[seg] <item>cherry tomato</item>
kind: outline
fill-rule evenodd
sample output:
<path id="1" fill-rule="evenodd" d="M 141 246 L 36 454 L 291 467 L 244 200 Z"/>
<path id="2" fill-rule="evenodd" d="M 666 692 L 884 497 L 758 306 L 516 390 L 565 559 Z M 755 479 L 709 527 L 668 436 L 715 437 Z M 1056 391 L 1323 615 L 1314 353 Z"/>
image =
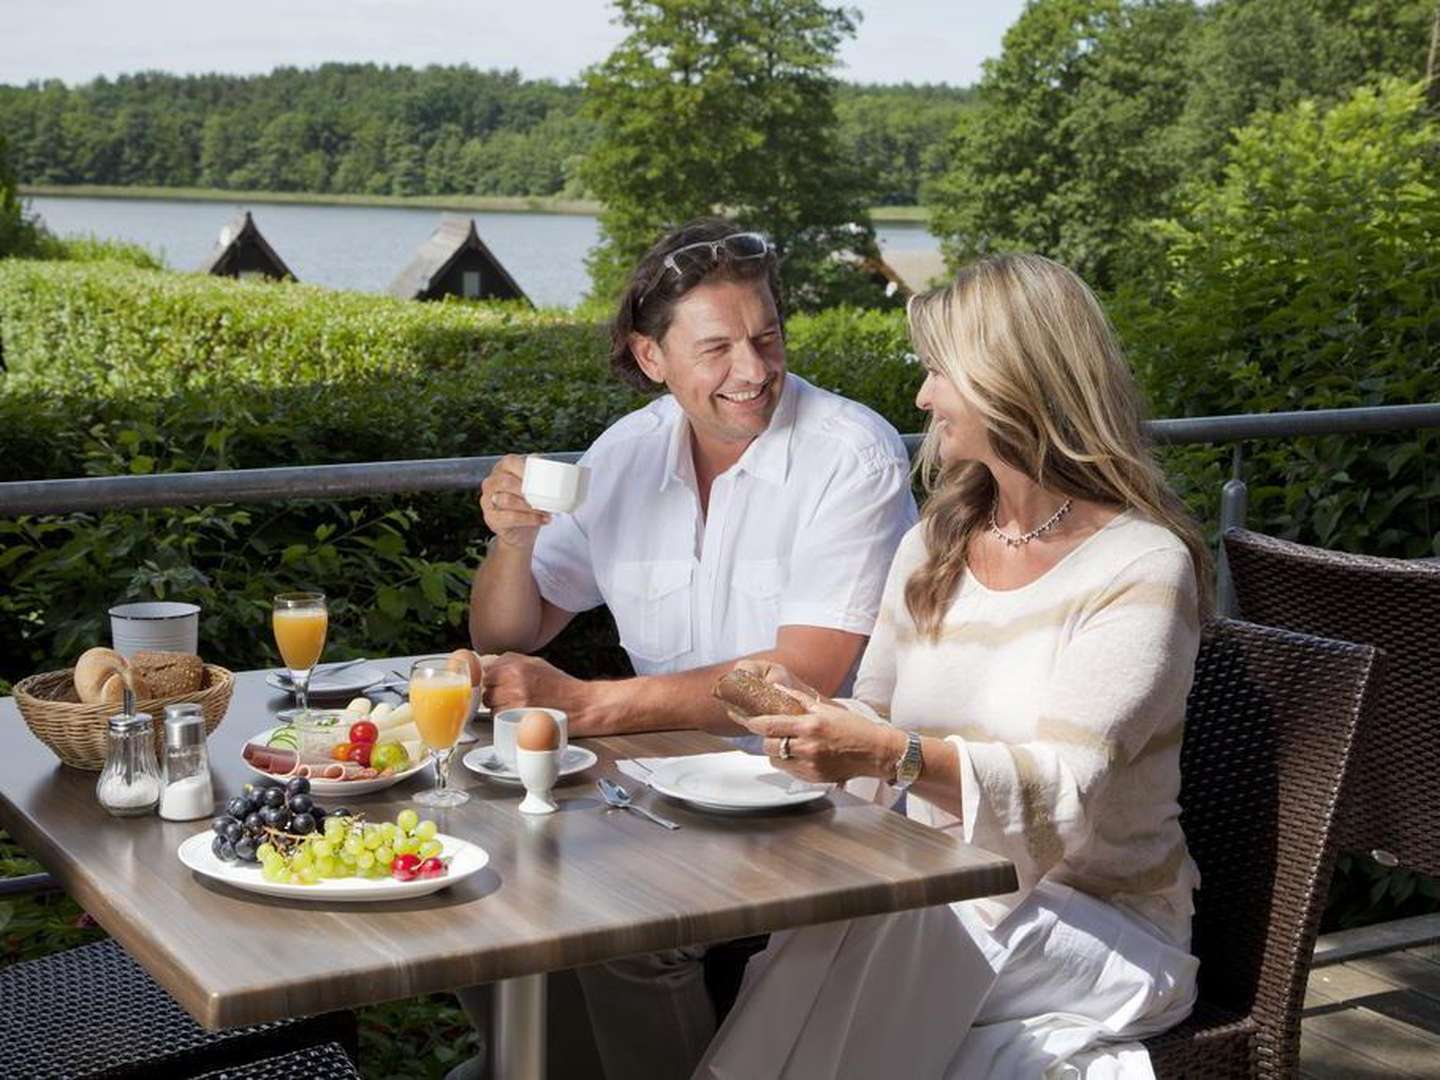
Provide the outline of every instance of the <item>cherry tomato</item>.
<path id="1" fill-rule="evenodd" d="M 353 742 L 348 744 L 349 748 L 348 759 L 368 768 L 370 764 L 373 743 Z"/>
<path id="2" fill-rule="evenodd" d="M 420 863 L 416 876 L 423 878 L 431 878 L 444 875 L 446 871 L 445 863 L 438 857 L 430 857 Z"/>
<path id="3" fill-rule="evenodd" d="M 378 728 L 373 722 L 366 720 L 360 720 L 351 725 L 349 732 L 349 739 L 351 743 L 361 743 L 372 744 L 376 742 L 378 737 Z"/>
<path id="4" fill-rule="evenodd" d="M 403 853 L 395 856 L 391 866 L 392 876 L 401 881 L 409 881 L 414 879 L 417 875 L 421 862 L 418 856 L 412 853 Z"/>
<path id="5" fill-rule="evenodd" d="M 349 742 L 342 742 L 333 746 L 330 751 L 330 756 L 334 760 L 343 762 L 349 760 L 353 744 Z"/>

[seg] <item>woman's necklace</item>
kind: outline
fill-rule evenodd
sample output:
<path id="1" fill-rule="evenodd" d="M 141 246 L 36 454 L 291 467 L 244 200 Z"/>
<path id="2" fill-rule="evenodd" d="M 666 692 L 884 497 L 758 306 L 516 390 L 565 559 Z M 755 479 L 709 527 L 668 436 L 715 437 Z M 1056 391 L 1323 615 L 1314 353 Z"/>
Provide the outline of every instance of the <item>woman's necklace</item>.
<path id="1" fill-rule="evenodd" d="M 1072 498 L 1067 498 L 1051 517 L 1037 527 L 1018 536 L 1013 536 L 1006 533 L 998 526 L 996 515 L 998 497 L 992 504 L 989 515 L 989 531 L 1006 544 L 1007 548 L 1021 547 L 1055 527 L 1070 510 L 1073 503 Z"/>

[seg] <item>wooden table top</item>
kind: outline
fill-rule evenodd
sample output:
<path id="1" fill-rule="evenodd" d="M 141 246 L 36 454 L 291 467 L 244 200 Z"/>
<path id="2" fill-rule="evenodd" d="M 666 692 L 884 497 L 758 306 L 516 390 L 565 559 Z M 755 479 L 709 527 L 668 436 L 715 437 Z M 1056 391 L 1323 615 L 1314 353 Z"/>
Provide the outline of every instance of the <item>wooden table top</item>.
<path id="1" fill-rule="evenodd" d="M 1010 862 L 841 792 L 806 808 L 759 816 L 707 814 L 655 795 L 614 770 L 614 758 L 727 750 L 730 745 L 707 735 L 680 732 L 582 741 L 601 758 L 597 766 L 555 789 L 561 811 L 538 819 L 517 813 L 522 791 L 485 781 L 454 761 L 451 781 L 471 792 L 471 802 L 450 810 L 419 809 L 442 829 L 483 846 L 490 865 L 458 886 L 412 900 L 359 904 L 281 900 L 238 890 L 194 875 L 175 856 L 182 839 L 209 828 L 209 820 L 176 824 L 156 817 L 112 818 L 94 800 L 96 774 L 63 766 L 26 728 L 12 699 L 0 699 L 0 822 L 201 1024 L 213 1029 L 356 1006 L 581 965 L 631 954 L 1011 891 L 1017 884 Z M 222 804 L 252 778 L 239 754 L 243 741 L 273 723 L 270 715 L 290 702 L 263 684 L 263 672 L 239 673 L 230 712 L 208 742 L 217 798 Z M 605 808 L 593 786 L 602 773 L 621 780 L 634 795 L 684 827 L 668 832 L 634 814 Z M 376 820 L 390 819 L 433 775 L 427 770 L 383 792 L 344 800 Z"/>

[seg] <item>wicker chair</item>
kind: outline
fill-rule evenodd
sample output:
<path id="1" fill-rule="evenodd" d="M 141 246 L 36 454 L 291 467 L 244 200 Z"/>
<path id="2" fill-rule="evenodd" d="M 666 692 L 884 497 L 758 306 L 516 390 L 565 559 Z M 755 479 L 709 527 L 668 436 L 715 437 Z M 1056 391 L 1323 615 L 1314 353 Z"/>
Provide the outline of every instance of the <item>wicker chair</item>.
<path id="1" fill-rule="evenodd" d="M 253 1062 L 247 1065 L 207 1072 L 193 1080 L 361 1080 L 361 1076 L 342 1047 L 336 1043 L 327 1043 Z"/>
<path id="2" fill-rule="evenodd" d="M 1440 624 L 1440 564 L 1332 552 L 1232 528 L 1223 538 L 1241 616 L 1248 621 L 1334 639 L 1372 645 L 1386 652 L 1386 678 L 1377 698 L 1376 717 L 1357 753 L 1350 792 L 1342 811 L 1340 849 L 1388 853 L 1408 868 L 1440 877 Z"/>
<path id="3" fill-rule="evenodd" d="M 1198 1005 L 1191 1017 L 1176 1028 L 1145 1041 L 1158 1077 L 1289 1077 L 1297 1074 L 1300 1016 L 1314 942 L 1335 857 L 1335 818 L 1356 732 L 1369 714 L 1380 656 L 1375 649 L 1230 621 L 1218 621 L 1206 630 L 1188 703 L 1182 759 L 1181 823 L 1202 877 L 1193 924 L 1193 948 L 1200 960 Z"/>
<path id="4" fill-rule="evenodd" d="M 32 1079 L 93 1077 L 180 1080 L 205 1070 L 242 1065 L 275 1054 L 339 1041 L 354 1055 L 359 1051 L 354 1014 L 342 1013 L 211 1032 L 200 1027 L 115 941 L 105 940 L 0 969 L 0 1076 Z M 329 1075 L 302 1071 L 287 1074 L 269 1073 L 255 1075 L 303 1077 Z"/>

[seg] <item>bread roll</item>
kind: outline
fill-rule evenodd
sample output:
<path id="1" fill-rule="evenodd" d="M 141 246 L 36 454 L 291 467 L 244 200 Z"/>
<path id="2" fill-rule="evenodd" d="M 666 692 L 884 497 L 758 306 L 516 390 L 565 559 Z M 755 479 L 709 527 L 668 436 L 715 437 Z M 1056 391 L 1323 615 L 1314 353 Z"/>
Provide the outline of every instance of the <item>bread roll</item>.
<path id="1" fill-rule="evenodd" d="M 138 651 L 132 658 L 131 663 L 137 673 L 148 685 L 149 691 L 144 696 L 166 697 L 197 692 L 201 687 L 204 675 L 203 662 L 198 655 L 180 652 Z"/>
<path id="2" fill-rule="evenodd" d="M 723 675 L 715 684 L 712 690 L 714 696 L 747 716 L 776 715 L 802 715 L 807 711 L 801 703 L 752 671 L 735 668 Z"/>
<path id="3" fill-rule="evenodd" d="M 106 679 L 101 688 L 97 703 L 103 703 L 119 705 L 123 703 L 124 683 L 124 672 L 115 672 Z M 136 702 L 156 696 L 143 676 L 132 670 L 131 675 L 134 695 Z"/>
<path id="4" fill-rule="evenodd" d="M 73 676 L 76 692 L 80 702 L 87 704 L 99 704 L 102 700 L 102 687 L 111 676 L 124 668 L 126 661 L 119 653 L 107 648 L 97 647 L 88 650 L 80 656 L 76 663 Z"/>

